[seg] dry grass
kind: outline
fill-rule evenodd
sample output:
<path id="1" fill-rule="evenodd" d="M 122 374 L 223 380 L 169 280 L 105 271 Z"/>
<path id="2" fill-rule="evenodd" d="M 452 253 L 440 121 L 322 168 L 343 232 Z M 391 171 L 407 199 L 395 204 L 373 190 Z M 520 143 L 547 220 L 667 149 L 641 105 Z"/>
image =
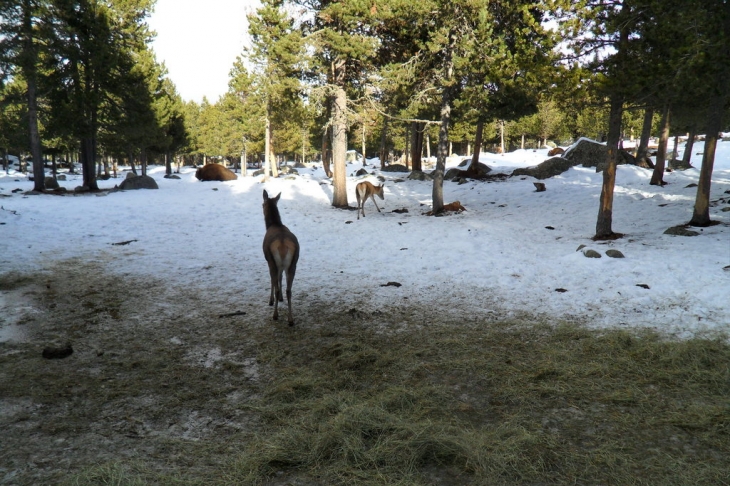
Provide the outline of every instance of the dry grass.
<path id="1" fill-rule="evenodd" d="M 297 328 L 269 322 L 269 308 L 258 303 L 245 315 L 224 319 L 217 317 L 230 311 L 196 292 L 104 275 L 99 269 L 76 267 L 78 271 L 0 279 L 0 290 L 22 288 L 42 313 L 29 314 L 26 325 L 36 330 L 30 343 L 0 345 L 0 483 L 96 485 L 196 484 L 330 485 L 343 484 L 472 485 L 551 484 L 730 484 L 730 347 L 726 336 L 672 342 L 651 331 L 592 331 L 577 326 L 535 322 L 454 321 L 452 312 L 441 318 L 437 309 L 402 308 L 375 314 L 313 305 L 303 310 Z M 65 360 L 42 360 L 42 346 L 67 341 L 74 345 L 74 354 Z"/>
<path id="2" fill-rule="evenodd" d="M 484 324 L 466 327 L 453 323 L 447 327 L 392 335 L 348 329 L 291 344 L 302 352 L 271 356 L 269 363 L 277 373 L 255 408 L 267 425 L 241 456 L 229 476 L 230 482 L 266 483 L 268 478 L 295 475 L 321 484 L 605 484 L 723 484 L 729 481 L 730 349 L 724 339 L 666 342 L 653 332 L 594 332 L 571 326 Z"/>

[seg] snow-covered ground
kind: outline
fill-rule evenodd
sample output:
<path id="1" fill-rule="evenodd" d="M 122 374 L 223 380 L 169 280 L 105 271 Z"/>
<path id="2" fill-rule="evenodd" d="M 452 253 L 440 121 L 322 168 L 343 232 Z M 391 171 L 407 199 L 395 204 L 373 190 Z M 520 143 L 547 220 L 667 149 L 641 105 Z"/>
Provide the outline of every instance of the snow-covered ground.
<path id="1" fill-rule="evenodd" d="M 702 229 L 696 238 L 664 235 L 665 229 L 690 221 L 694 203 L 699 169 L 665 174 L 666 187 L 649 186 L 650 171 L 632 166 L 619 166 L 613 213 L 613 229 L 626 237 L 605 244 L 591 241 L 595 229 L 602 175 L 589 168 L 576 167 L 545 182 L 547 191 L 536 193 L 532 177 L 518 177 L 492 182 L 444 183 L 445 202 L 459 201 L 468 211 L 441 217 L 423 216 L 430 208 L 432 183 L 407 180 L 405 173 L 385 173 L 385 201 L 378 200 L 382 214 L 368 201 L 365 216 L 358 221 L 355 211 L 338 210 L 331 207 L 332 187 L 321 169 L 299 169 L 299 177 L 282 177 L 263 184 L 260 177 L 243 177 L 231 182 L 199 182 L 190 168 L 182 169 L 181 180 L 163 179 L 164 167 L 150 168 L 160 190 L 125 191 L 90 195 L 25 195 L 33 186 L 20 172 L 0 173 L 0 273 L 44 271 L 56 262 L 75 257 L 101 262 L 114 272 L 157 276 L 172 285 L 190 286 L 211 293 L 235 289 L 235 299 L 267 306 L 269 279 L 261 248 L 264 226 L 261 206 L 263 188 L 273 195 L 282 192 L 279 205 L 284 223 L 297 235 L 302 249 L 293 295 L 295 309 L 317 299 L 336 306 L 389 307 L 400 305 L 433 305 L 435 309 L 457 315 L 507 317 L 527 314 L 582 322 L 592 327 L 649 326 L 683 338 L 707 331 L 730 332 L 730 234 L 730 194 L 730 141 L 718 144 L 712 188 L 711 217 L 722 224 Z M 499 155 L 483 154 L 481 160 L 499 173 L 537 164 L 546 159 L 546 150 L 528 150 Z M 0 290 L 0 327 L 7 324 L 15 304 Z M 355 207 L 355 172 L 361 164 L 347 165 L 349 205 Z M 60 184 L 72 191 L 81 181 L 74 174 Z M 601 259 L 586 258 L 578 245 L 599 251 Z M 610 248 L 620 250 L 626 258 L 610 258 L 604 253 Z M 113 188 L 122 178 L 99 182 L 100 188 Z M 694 154 L 692 162 L 699 168 L 701 156 Z M 693 151 L 702 152 L 703 143 L 696 143 Z M 403 286 L 381 286 L 394 281 Z"/>

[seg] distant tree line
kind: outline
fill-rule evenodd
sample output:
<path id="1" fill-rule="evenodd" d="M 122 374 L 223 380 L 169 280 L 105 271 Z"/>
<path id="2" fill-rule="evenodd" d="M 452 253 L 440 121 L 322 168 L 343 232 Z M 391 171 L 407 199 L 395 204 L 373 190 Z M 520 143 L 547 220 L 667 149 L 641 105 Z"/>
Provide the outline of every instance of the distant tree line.
<path id="1" fill-rule="evenodd" d="M 262 0 L 260 8 L 249 16 L 251 44 L 231 67 L 228 92 L 215 102 L 183 102 L 148 48 L 151 35 L 144 21 L 154 0 L 0 0 L 3 81 L 0 147 L 21 148 L 35 158 L 42 139 L 44 153 L 78 152 L 93 190 L 93 165 L 101 153 L 130 161 L 177 156 L 199 164 L 214 156 L 232 162 L 263 161 L 266 176 L 277 176 L 277 159 L 321 160 L 334 185 L 332 205 L 346 207 L 345 158 L 349 147 L 387 163 L 395 154 L 413 170 L 423 169 L 422 156 L 434 156 L 433 213 L 443 209 L 443 176 L 446 157 L 456 150 L 464 154 L 567 142 L 583 135 L 605 141 L 608 147 L 595 238 L 613 238 L 612 210 L 618 152 L 622 139 L 639 139 L 637 158 L 645 157 L 650 135 L 659 136 L 659 147 L 651 184 L 662 185 L 670 134 L 689 134 L 689 150 L 697 134 L 707 134 L 692 224 L 708 226 L 710 181 L 718 135 L 728 123 L 730 67 L 730 3 L 722 0 L 363 0 Z"/>
<path id="2" fill-rule="evenodd" d="M 187 144 L 183 104 L 172 83 L 166 76 L 165 67 L 157 63 L 149 46 L 152 36 L 145 21 L 154 0 L 121 0 L 109 1 L 87 0 L 0 0 L 0 150 L 31 154 L 35 190 L 44 191 L 43 156 L 55 162 L 59 159 L 79 160 L 83 171 L 83 185 L 90 190 L 97 190 L 97 162 L 124 159 L 135 169 L 135 160 L 145 172 L 147 157 L 160 155 L 169 158 Z"/>

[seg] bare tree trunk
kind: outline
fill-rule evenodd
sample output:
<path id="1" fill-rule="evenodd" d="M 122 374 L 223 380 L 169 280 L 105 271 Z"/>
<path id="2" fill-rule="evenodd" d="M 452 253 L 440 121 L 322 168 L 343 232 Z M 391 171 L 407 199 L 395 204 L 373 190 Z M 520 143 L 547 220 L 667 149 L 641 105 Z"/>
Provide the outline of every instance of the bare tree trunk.
<path id="1" fill-rule="evenodd" d="M 505 124 L 504 120 L 500 120 L 499 122 L 500 136 L 500 146 L 501 152 L 499 153 L 505 154 L 504 131 Z"/>
<path id="2" fill-rule="evenodd" d="M 603 172 L 603 178 L 602 189 L 600 197 L 600 203 L 594 239 L 606 239 L 618 236 L 612 232 L 612 209 L 616 176 L 616 172 L 618 157 L 618 148 L 621 131 L 621 124 L 623 109 L 623 99 L 619 96 L 615 94 L 611 101 L 609 120 L 609 127 L 607 143 L 607 153 L 606 166 Z"/>
<path id="3" fill-rule="evenodd" d="M 141 154 L 141 161 L 142 175 L 145 176 L 147 175 L 147 154 L 146 149 L 142 149 Z"/>
<path id="4" fill-rule="evenodd" d="M 137 172 L 135 165 L 134 156 L 132 150 L 129 150 L 128 153 L 130 168 L 133 174 L 138 175 Z"/>
<path id="5" fill-rule="evenodd" d="M 24 0 L 22 5 L 23 15 L 22 35 L 23 39 L 23 54 L 22 71 L 27 83 L 28 120 L 34 181 L 34 191 L 43 192 L 45 188 L 45 177 L 42 156 L 41 142 L 38 128 L 37 89 L 37 56 L 33 39 L 34 38 L 32 21 L 31 4 L 30 0 Z"/>
<path id="6" fill-rule="evenodd" d="M 429 162 L 431 157 L 430 136 L 429 134 L 426 130 L 425 135 L 425 140 L 426 157 Z"/>
<path id="7" fill-rule="evenodd" d="M 361 146 L 362 150 L 361 154 L 363 159 L 363 167 L 367 166 L 366 153 L 366 128 L 364 120 L 363 119 L 362 128 L 362 141 Z"/>
<path id="8" fill-rule="evenodd" d="M 674 138 L 672 154 L 670 161 L 677 160 L 678 156 L 679 135 L 677 133 Z"/>
<path id="9" fill-rule="evenodd" d="M 412 137 L 413 127 L 413 121 L 407 127 L 405 134 L 405 148 L 403 154 L 404 164 L 408 170 L 410 166 L 410 142 Z"/>
<path id="10" fill-rule="evenodd" d="M 383 119 L 383 126 L 381 134 L 380 149 L 380 166 L 381 170 L 385 169 L 386 165 L 387 153 L 387 141 L 388 121 L 388 117 L 384 116 Z"/>
<path id="11" fill-rule="evenodd" d="M 440 113 L 441 122 L 439 130 L 439 136 L 436 167 L 432 174 L 433 179 L 432 200 L 432 213 L 435 215 L 444 211 L 443 183 L 446 158 L 448 157 L 450 144 L 448 138 L 448 134 L 450 126 L 452 89 L 447 87 L 443 91 Z M 453 76 L 453 62 L 449 59 L 447 66 L 448 80 Z"/>
<path id="12" fill-rule="evenodd" d="M 727 95 L 723 92 L 715 95 L 710 105 L 706 127 L 707 131 L 706 136 L 701 169 L 698 184 L 696 199 L 692 218 L 689 224 L 693 226 L 705 227 L 712 224 L 709 213 L 711 185 L 711 179 L 714 163 L 716 148 L 720 132 L 722 128 L 723 114 L 723 108 L 727 99 Z"/>
<path id="13" fill-rule="evenodd" d="M 690 165 L 693 147 L 696 136 L 696 128 L 693 126 L 690 130 L 687 141 L 685 145 L 685 148 L 682 159 L 682 162 L 685 167 Z"/>
<path id="14" fill-rule="evenodd" d="M 648 143 L 650 138 L 653 121 L 654 110 L 652 107 L 648 107 L 645 111 L 640 141 L 635 155 L 637 163 L 643 160 L 647 157 L 648 149 Z"/>
<path id="15" fill-rule="evenodd" d="M 83 186 L 84 186 L 93 191 L 98 190 L 95 174 L 95 169 L 96 169 L 94 141 L 91 137 L 86 137 L 81 139 L 80 143 L 81 149 L 81 160 L 83 180 Z"/>
<path id="16" fill-rule="evenodd" d="M 479 160 L 479 156 L 481 152 L 481 148 L 483 139 L 483 135 L 484 121 L 479 119 L 477 123 L 475 137 L 475 142 L 474 151 L 470 165 L 466 172 L 466 174 L 472 177 L 476 177 L 479 173 L 478 166 Z"/>
<path id="17" fill-rule="evenodd" d="M 264 159 L 264 182 L 267 182 L 269 179 L 271 168 L 271 162 L 270 158 L 271 152 L 270 147 L 271 143 L 270 138 L 271 133 L 270 130 L 270 120 L 267 112 L 267 114 L 265 121 L 265 136 Z"/>
<path id="18" fill-rule="evenodd" d="M 669 105 L 666 105 L 663 110 L 662 116 L 660 141 L 659 142 L 655 165 L 651 179 L 650 185 L 657 185 L 662 186 L 666 184 L 663 180 L 663 177 L 666 165 L 666 158 L 670 125 L 670 113 L 671 111 Z"/>
<path id="19" fill-rule="evenodd" d="M 167 150 L 164 155 L 165 165 L 165 174 L 168 176 L 172 175 L 172 166 L 170 154 Z"/>
<path id="20" fill-rule="evenodd" d="M 275 147 L 275 142 L 273 129 L 270 123 L 269 126 L 269 132 L 270 130 L 269 139 L 269 148 L 271 152 L 270 154 L 271 172 L 273 178 L 279 178 L 279 169 L 278 162 L 276 154 L 274 147 Z"/>
<path id="21" fill-rule="evenodd" d="M 348 203 L 346 185 L 346 158 L 347 144 L 346 131 L 347 127 L 346 114 L 346 108 L 347 96 L 344 88 L 338 85 L 335 91 L 335 95 L 333 99 L 333 121 L 332 125 L 333 133 L 333 156 L 334 164 L 333 197 L 332 206 L 339 208 L 344 208 L 348 207 Z"/>
<path id="22" fill-rule="evenodd" d="M 411 149 L 412 171 L 422 171 L 422 163 L 423 141 L 425 124 L 416 122 L 413 122 L 412 126 Z"/>
<path id="23" fill-rule="evenodd" d="M 325 131 L 323 135 L 322 144 L 322 154 L 323 168 L 327 177 L 332 179 L 333 175 L 331 168 L 332 158 L 331 142 L 332 138 L 332 130 L 330 125 Z"/>

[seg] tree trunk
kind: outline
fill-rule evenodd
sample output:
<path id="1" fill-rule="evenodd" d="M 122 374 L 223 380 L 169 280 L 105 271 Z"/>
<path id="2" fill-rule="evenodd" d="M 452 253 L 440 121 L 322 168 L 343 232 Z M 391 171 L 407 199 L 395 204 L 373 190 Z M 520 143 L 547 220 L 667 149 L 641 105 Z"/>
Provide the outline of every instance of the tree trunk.
<path id="1" fill-rule="evenodd" d="M 412 171 L 422 171 L 422 163 L 423 141 L 425 124 L 416 122 L 412 122 L 412 126 L 411 149 Z"/>
<path id="2" fill-rule="evenodd" d="M 689 223 L 693 226 L 705 227 L 712 224 L 709 213 L 711 185 L 711 179 L 713 168 L 717 143 L 719 134 L 722 128 L 723 114 L 723 108 L 727 100 L 727 95 L 723 92 L 716 94 L 710 105 L 706 127 L 706 135 L 705 144 L 693 215 Z"/>
<path id="3" fill-rule="evenodd" d="M 328 178 L 332 178 L 333 174 L 331 170 L 332 156 L 331 144 L 332 136 L 332 131 L 331 126 L 328 126 L 325 131 L 323 135 L 322 144 L 322 154 L 323 168 L 325 173 Z"/>
<path id="4" fill-rule="evenodd" d="M 678 156 L 679 135 L 675 135 L 673 145 L 672 155 L 670 161 L 677 160 Z"/>
<path id="5" fill-rule="evenodd" d="M 379 153 L 380 161 L 380 166 L 381 170 L 385 169 L 386 165 L 387 153 L 387 141 L 388 121 L 388 117 L 384 115 L 383 120 L 383 126 L 381 134 L 380 147 L 380 155 Z"/>
<path id="6" fill-rule="evenodd" d="M 425 136 L 425 140 L 426 156 L 430 163 L 431 154 L 430 141 L 430 136 L 426 130 Z"/>
<path id="7" fill-rule="evenodd" d="M 638 163 L 646 158 L 647 158 L 648 148 L 648 143 L 650 138 L 653 121 L 654 109 L 650 107 L 645 110 L 640 141 L 635 155 Z"/>
<path id="8" fill-rule="evenodd" d="M 407 126 L 405 134 L 405 148 L 403 154 L 404 164 L 408 170 L 410 166 L 410 143 L 412 136 L 413 122 Z"/>
<path id="9" fill-rule="evenodd" d="M 270 120 L 267 112 L 265 120 L 265 128 L 264 167 L 264 182 L 267 182 L 269 179 L 271 168 L 271 163 L 270 156 L 271 152 L 270 147 L 271 143 L 270 138 L 271 133 L 270 130 Z"/>
<path id="10" fill-rule="evenodd" d="M 361 145 L 362 151 L 361 153 L 363 162 L 362 163 L 363 167 L 367 166 L 366 155 L 366 128 L 365 123 L 363 120 L 362 129 L 362 143 Z"/>
<path id="11" fill-rule="evenodd" d="M 95 174 L 96 165 L 95 160 L 94 140 L 90 137 L 81 138 L 80 144 L 81 150 L 81 160 L 83 185 L 92 191 L 98 190 Z"/>
<path id="12" fill-rule="evenodd" d="M 500 120 L 499 122 L 500 136 L 500 153 L 503 154 L 505 153 L 504 132 L 504 129 L 505 125 L 504 120 Z"/>
<path id="13" fill-rule="evenodd" d="M 474 151 L 470 165 L 466 172 L 467 175 L 471 177 L 477 177 L 479 172 L 478 168 L 479 158 L 481 152 L 481 148 L 483 139 L 483 135 L 484 121 L 479 119 L 477 123 L 475 136 L 475 140 Z"/>
<path id="14" fill-rule="evenodd" d="M 165 165 L 165 174 L 168 176 L 172 175 L 172 166 L 170 154 L 167 150 L 164 155 Z"/>
<path id="15" fill-rule="evenodd" d="M 439 136 L 436 167 L 432 174 L 433 178 L 432 201 L 432 210 L 433 214 L 440 214 L 443 210 L 444 206 L 443 189 L 443 182 L 445 167 L 445 161 L 448 156 L 449 148 L 448 133 L 450 124 L 451 108 L 451 91 L 447 88 L 442 96 L 442 100 L 440 113 L 441 117 L 441 122 L 439 130 Z"/>
<path id="16" fill-rule="evenodd" d="M 693 126 L 690 130 L 687 141 L 685 147 L 682 159 L 683 165 L 686 166 L 690 165 L 693 147 L 696 136 L 696 128 Z"/>
<path id="17" fill-rule="evenodd" d="M 616 236 L 612 230 L 612 209 L 618 157 L 618 148 L 621 131 L 621 125 L 623 109 L 623 101 L 620 96 L 614 95 L 611 100 L 609 119 L 609 128 L 607 142 L 607 151 L 606 166 L 603 172 L 603 178 L 602 189 L 600 197 L 600 203 L 594 239 L 608 239 Z"/>
<path id="18" fill-rule="evenodd" d="M 279 178 L 279 172 L 278 161 L 276 155 L 275 148 L 274 150 L 275 144 L 273 128 L 269 122 L 269 142 L 271 170 L 272 176 L 274 178 Z"/>
<path id="19" fill-rule="evenodd" d="M 34 191 L 43 192 L 45 188 L 45 177 L 42 156 L 41 144 L 38 126 L 37 93 L 37 55 L 35 50 L 32 20 L 31 4 L 30 0 L 24 0 L 22 5 L 23 13 L 23 24 L 22 28 L 23 44 L 23 54 L 22 71 L 27 83 L 28 118 L 34 181 Z"/>
<path id="20" fill-rule="evenodd" d="M 436 215 L 442 213 L 444 208 L 443 187 L 443 183 L 446 159 L 449 155 L 451 146 L 448 136 L 450 126 L 451 112 L 451 106 L 454 87 L 452 86 L 454 73 L 454 68 L 453 53 L 454 49 L 452 36 L 452 43 L 448 46 L 444 55 L 444 78 L 442 82 L 443 88 L 440 111 L 440 119 L 439 136 L 437 152 L 437 160 L 435 169 L 432 173 L 433 180 L 432 197 L 432 214 Z"/>
<path id="21" fill-rule="evenodd" d="M 333 199 L 332 206 L 339 208 L 344 208 L 348 207 L 348 203 L 346 185 L 346 162 L 347 140 L 346 131 L 347 127 L 346 110 L 347 95 L 343 87 L 338 85 L 335 89 L 335 95 L 333 99 L 333 121 L 332 125 L 333 135 L 333 140 L 332 144 L 333 148 L 334 173 L 333 186 Z"/>
<path id="22" fill-rule="evenodd" d="M 666 163 L 666 158 L 668 142 L 670 126 L 670 108 L 667 104 L 663 110 L 661 124 L 661 132 L 654 170 L 651 178 L 650 185 L 657 185 L 662 186 L 666 184 L 663 179 Z"/>
<path id="23" fill-rule="evenodd" d="M 135 166 L 134 155 L 131 149 L 128 152 L 128 156 L 130 168 L 132 172 L 134 175 L 138 175 L 137 171 Z"/>

